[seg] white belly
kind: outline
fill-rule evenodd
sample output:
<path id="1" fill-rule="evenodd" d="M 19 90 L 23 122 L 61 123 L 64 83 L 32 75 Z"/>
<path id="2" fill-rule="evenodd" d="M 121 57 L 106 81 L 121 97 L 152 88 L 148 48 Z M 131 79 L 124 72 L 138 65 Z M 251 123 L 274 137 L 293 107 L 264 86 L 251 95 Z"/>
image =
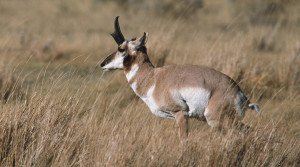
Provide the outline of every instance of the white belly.
<path id="1" fill-rule="evenodd" d="M 173 99 L 177 104 L 183 108 L 186 108 L 187 115 L 190 117 L 199 118 L 203 117 L 205 109 L 208 103 L 210 96 L 210 92 L 202 88 L 182 88 L 184 89 L 176 90 L 171 90 L 171 93 L 173 97 Z M 147 92 L 146 96 L 141 96 L 137 94 L 136 89 L 136 82 L 134 82 L 131 86 L 132 88 L 135 92 L 147 105 L 153 114 L 159 117 L 165 118 L 174 119 L 174 117 L 173 113 L 177 111 L 167 111 L 159 107 L 156 103 L 153 97 L 153 93 L 156 85 L 152 85 Z M 169 107 L 172 108 L 172 106 Z"/>
<path id="2" fill-rule="evenodd" d="M 178 104 L 179 105 L 183 107 L 186 106 L 188 106 L 188 116 L 190 117 L 199 118 L 203 117 L 205 109 L 209 101 L 210 97 L 210 92 L 202 88 L 183 88 L 185 89 L 176 90 L 172 90 L 172 94 L 174 99 Z"/>

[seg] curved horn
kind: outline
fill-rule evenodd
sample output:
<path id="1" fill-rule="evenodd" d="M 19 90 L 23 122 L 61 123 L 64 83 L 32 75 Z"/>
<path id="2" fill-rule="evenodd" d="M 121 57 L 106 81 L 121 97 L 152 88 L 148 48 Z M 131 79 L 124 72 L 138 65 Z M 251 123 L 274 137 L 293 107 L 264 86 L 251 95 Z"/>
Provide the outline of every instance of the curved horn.
<path id="1" fill-rule="evenodd" d="M 119 16 L 118 15 L 115 19 L 114 25 L 115 29 L 116 30 L 112 33 L 111 34 L 111 35 L 119 46 L 121 44 L 125 41 L 125 39 L 120 29 L 119 23 L 118 20 Z"/>

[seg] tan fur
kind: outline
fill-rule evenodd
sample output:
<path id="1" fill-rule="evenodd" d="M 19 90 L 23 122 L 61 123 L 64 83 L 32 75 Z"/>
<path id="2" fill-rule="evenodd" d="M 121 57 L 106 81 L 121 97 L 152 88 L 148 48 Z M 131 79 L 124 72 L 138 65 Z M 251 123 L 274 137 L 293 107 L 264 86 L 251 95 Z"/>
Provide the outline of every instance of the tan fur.
<path id="1" fill-rule="evenodd" d="M 227 117 L 227 122 L 231 120 L 236 120 L 236 115 L 232 115 L 235 97 L 239 89 L 238 85 L 229 77 L 213 69 L 204 66 L 186 65 L 170 65 L 158 68 L 154 68 L 150 62 L 144 62 L 145 58 L 148 58 L 146 54 L 139 52 L 135 57 L 134 61 L 129 68 L 125 69 L 125 74 L 129 71 L 131 66 L 137 64 L 139 68 L 134 77 L 129 82 L 129 84 L 136 82 L 137 87 L 135 92 L 140 96 L 145 96 L 147 92 L 152 85 L 155 85 L 155 87 L 153 96 L 155 101 L 158 106 L 166 110 L 174 111 L 174 115 L 180 130 L 181 140 L 186 140 L 187 134 L 187 127 L 184 122 L 183 118 L 176 118 L 177 112 L 180 111 L 180 113 L 186 112 L 183 108 L 176 103 L 170 92 L 171 89 L 179 89 L 187 87 L 203 88 L 211 93 L 211 97 L 207 106 L 205 113 L 204 112 L 206 120 L 210 122 L 212 127 L 220 128 Z"/>
<path id="2" fill-rule="evenodd" d="M 149 88 L 154 84 L 156 85 L 154 92 L 154 99 L 158 106 L 171 110 L 178 111 L 183 109 L 179 106 L 177 106 L 170 92 L 171 89 L 180 89 L 186 87 L 200 87 L 208 90 L 213 93 L 219 93 L 225 99 L 222 99 L 222 103 L 233 103 L 237 92 L 239 88 L 236 83 L 227 76 L 213 69 L 207 67 L 191 65 L 171 65 L 158 68 L 154 68 L 150 63 L 143 63 L 143 59 L 141 56 L 137 56 L 136 62 L 134 64 L 139 64 L 139 70 L 129 83 L 137 82 L 137 93 L 142 96 L 145 95 Z"/>
<path id="3" fill-rule="evenodd" d="M 153 96 L 156 103 L 162 109 L 174 111 L 174 115 L 176 118 L 176 112 L 186 112 L 182 107 L 176 104 L 170 92 L 171 89 L 179 89 L 187 87 L 198 87 L 203 88 L 211 93 L 211 97 L 205 113 L 206 120 L 211 122 L 212 127 L 220 128 L 224 117 L 234 120 L 236 118 L 231 118 L 235 98 L 239 88 L 233 80 L 227 76 L 213 69 L 207 67 L 190 65 L 171 65 L 158 68 L 154 68 L 150 62 L 144 62 L 145 55 L 137 55 L 135 60 L 131 65 L 138 64 L 139 68 L 136 74 L 129 82 L 129 84 L 136 82 L 137 84 L 136 93 L 140 96 L 145 96 L 147 92 L 152 85 L 155 85 L 154 93 Z M 181 130 L 186 128 L 183 123 L 178 123 Z M 181 140 L 185 135 L 180 132 Z M 125 68 L 125 74 L 128 72 Z M 232 110 L 224 110 L 229 108 Z"/>

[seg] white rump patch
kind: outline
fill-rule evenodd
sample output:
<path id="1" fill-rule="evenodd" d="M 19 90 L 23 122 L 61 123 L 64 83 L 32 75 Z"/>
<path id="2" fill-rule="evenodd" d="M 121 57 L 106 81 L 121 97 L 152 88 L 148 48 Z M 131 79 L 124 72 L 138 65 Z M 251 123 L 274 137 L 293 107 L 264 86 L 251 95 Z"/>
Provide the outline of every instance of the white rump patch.
<path id="1" fill-rule="evenodd" d="M 205 89 L 201 88 L 182 88 L 184 89 L 176 90 L 172 90 L 172 94 L 174 99 L 178 104 L 179 105 L 185 108 L 186 104 L 188 107 L 188 113 L 189 117 L 201 118 L 202 117 L 205 110 L 205 108 L 208 104 L 210 97 L 210 92 Z"/>
<path id="2" fill-rule="evenodd" d="M 137 64 L 134 64 L 131 68 L 131 69 L 126 75 L 126 79 L 127 77 L 128 82 L 135 76 L 137 71 L 138 71 L 139 67 Z"/>

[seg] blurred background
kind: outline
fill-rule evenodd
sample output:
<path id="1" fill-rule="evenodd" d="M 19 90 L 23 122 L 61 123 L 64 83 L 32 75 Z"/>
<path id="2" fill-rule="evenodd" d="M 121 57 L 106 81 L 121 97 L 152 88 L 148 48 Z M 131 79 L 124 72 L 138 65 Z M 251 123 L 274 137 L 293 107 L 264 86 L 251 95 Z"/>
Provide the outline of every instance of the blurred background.
<path id="1" fill-rule="evenodd" d="M 300 0 L 153 0 L 149 1 L 129 0 L 54 0 L 50 1 L 28 0 L 24 1 L 14 0 L 0 0 L 0 122 L 1 164 L 13 166 L 176 166 L 217 166 L 226 164 L 232 166 L 296 166 L 300 164 L 299 140 L 300 132 Z M 170 64 L 192 64 L 209 66 L 223 72 L 237 81 L 251 102 L 260 103 L 263 115 L 259 116 L 249 111 L 243 121 L 255 129 L 247 135 L 238 135 L 233 131 L 226 136 L 217 137 L 221 135 L 211 131 L 206 123 L 195 120 L 190 121 L 191 135 L 186 158 L 181 151 L 174 121 L 162 119 L 153 116 L 145 104 L 134 95 L 121 71 L 103 73 L 97 66 L 111 53 L 118 48 L 110 34 L 114 30 L 113 23 L 116 16 L 120 16 L 119 21 L 122 32 L 127 39 L 140 36 L 145 32 L 149 32 L 150 36 L 147 45 L 150 60 L 157 67 Z"/>

